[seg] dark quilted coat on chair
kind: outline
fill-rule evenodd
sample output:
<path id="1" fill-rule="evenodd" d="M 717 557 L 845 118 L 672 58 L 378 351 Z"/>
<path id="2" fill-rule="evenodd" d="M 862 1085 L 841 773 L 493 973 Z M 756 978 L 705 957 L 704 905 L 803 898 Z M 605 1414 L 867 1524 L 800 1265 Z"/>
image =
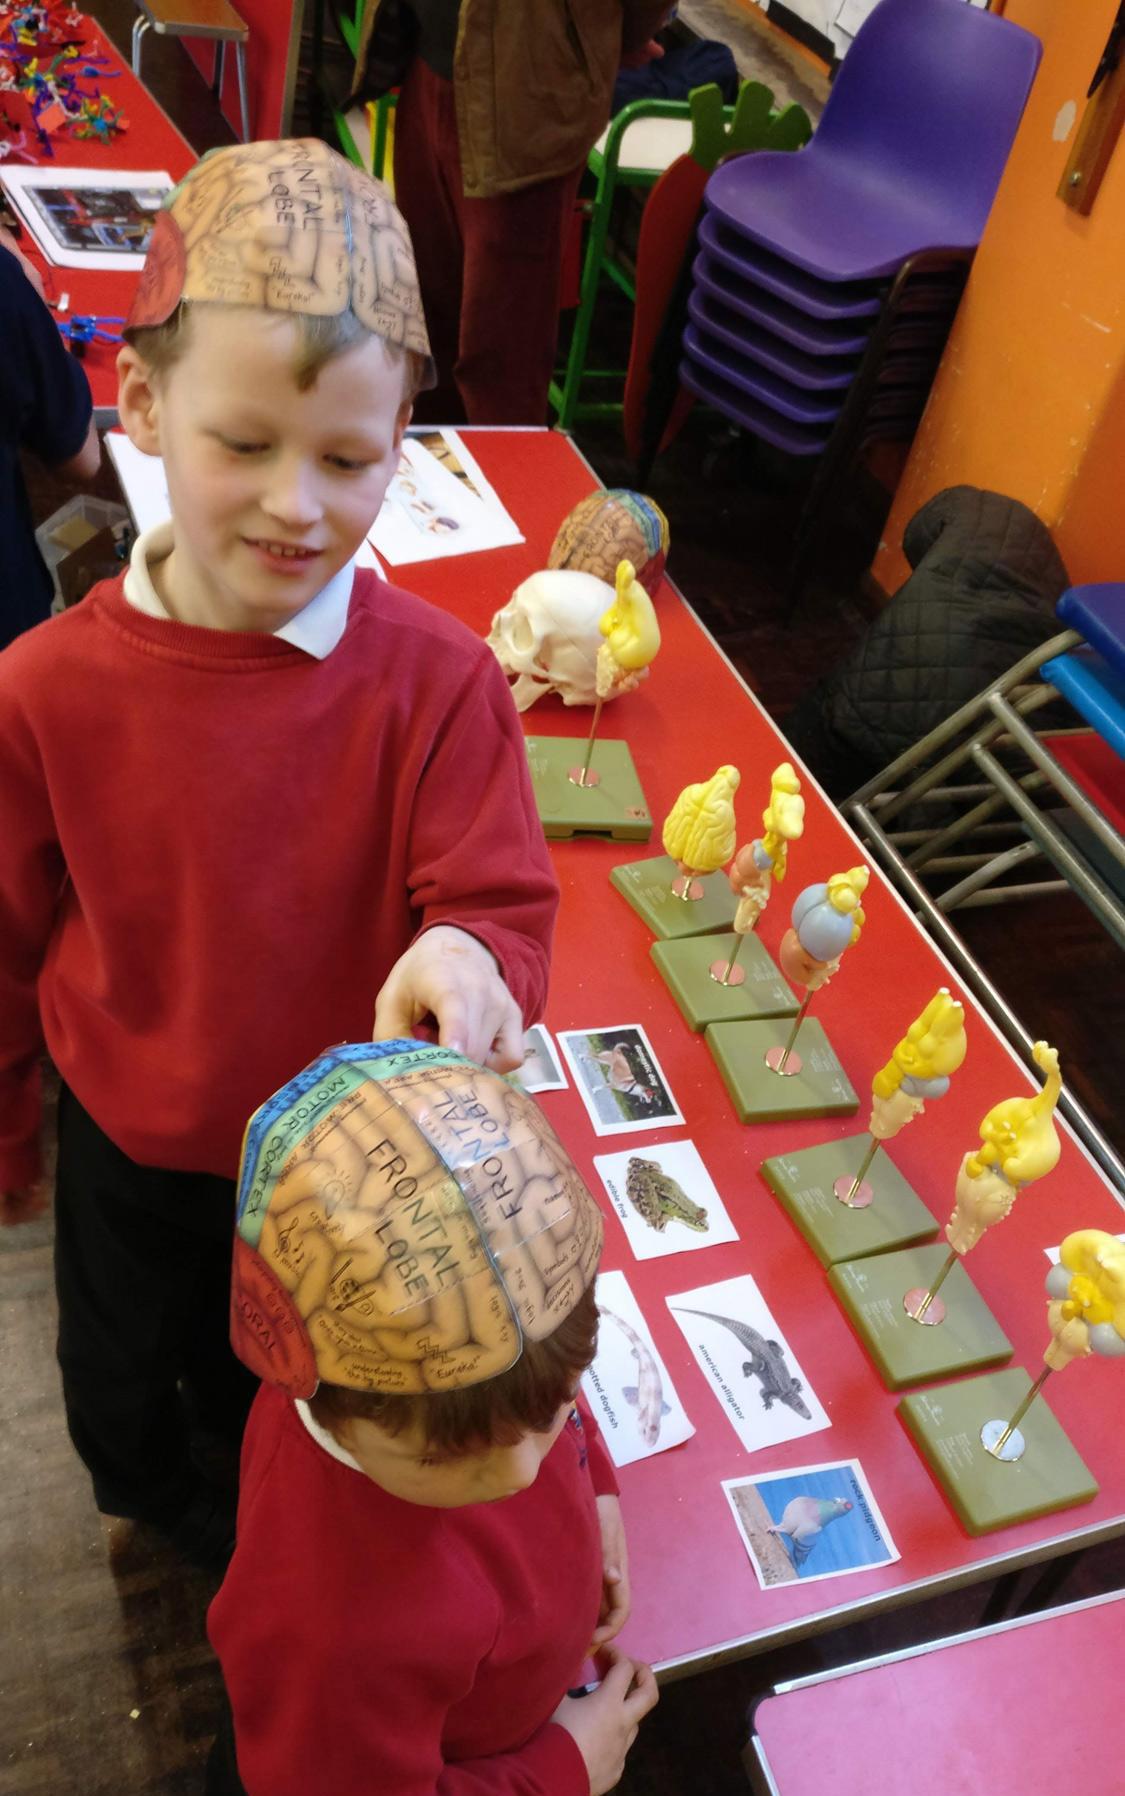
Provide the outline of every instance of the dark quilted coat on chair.
<path id="1" fill-rule="evenodd" d="M 1028 507 L 1001 494 L 961 485 L 938 492 L 910 521 L 902 545 L 914 571 L 850 653 L 800 703 L 782 726 L 792 745 L 835 800 L 849 795 L 1059 628 L 1053 607 L 1070 580 L 1047 529 Z"/>

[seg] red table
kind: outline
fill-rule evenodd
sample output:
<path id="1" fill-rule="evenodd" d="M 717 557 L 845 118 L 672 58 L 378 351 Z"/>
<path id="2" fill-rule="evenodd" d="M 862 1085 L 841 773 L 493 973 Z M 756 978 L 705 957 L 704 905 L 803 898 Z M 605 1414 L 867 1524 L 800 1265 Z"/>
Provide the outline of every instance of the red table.
<path id="1" fill-rule="evenodd" d="M 747 1761 L 755 1787 L 772 1796 L 854 1796 L 901 1796 L 905 1790 L 959 1792 L 990 1789 L 1000 1796 L 1059 1796 L 1068 1789 L 1109 1794 L 1122 1788 L 1125 1732 L 1119 1692 L 1125 1647 L 1125 1592 L 1118 1592 L 782 1686 L 758 1705 Z"/>
<path id="2" fill-rule="evenodd" d="M 824 1271 L 757 1173 L 766 1155 L 862 1132 L 867 1117 L 739 1126 L 704 1039 L 689 1030 L 649 958 L 650 934 L 608 882 L 611 866 L 661 849 L 580 839 L 552 845 L 563 896 L 546 1023 L 552 1030 L 640 1023 L 647 1031 L 686 1118 L 684 1131 L 597 1138 L 574 1091 L 542 1095 L 545 1110 L 595 1191 L 602 1193 L 592 1156 L 689 1137 L 696 1143 L 740 1233 L 739 1242 L 638 1263 L 619 1223 L 608 1210 L 605 1267 L 624 1270 L 697 1433 L 689 1442 L 629 1467 L 620 1475 L 632 1555 L 635 1607 L 623 1639 L 626 1649 L 680 1674 L 1125 1532 L 1125 1432 L 1119 1426 L 1123 1371 L 1111 1362 L 1092 1360 L 1050 1380 L 1046 1399 L 1102 1487 L 1093 1503 L 974 1540 L 966 1536 L 899 1421 L 894 1405 L 827 1287 Z M 604 734 L 627 737 L 654 817 L 661 820 L 683 786 L 731 760 L 743 771 L 739 818 L 746 839 L 755 833 L 774 765 L 792 751 L 674 588 L 666 583 L 658 604 L 665 644 L 649 682 L 605 711 Z M 761 1591 L 721 1489 L 722 1479 L 852 1457 L 860 1460 L 902 1559 L 887 1567 Z M 747 1455 L 706 1383 L 664 1301 L 664 1295 L 751 1272 L 834 1425 L 804 1440 Z M 391 571 L 400 583 L 454 612 L 482 635 L 517 583 L 542 565 L 561 517 L 597 483 L 569 439 L 551 431 L 468 432 L 469 445 L 528 540 L 522 546 Z M 861 1097 L 909 1023 L 941 984 L 959 992 L 955 974 L 875 869 L 864 901 L 867 927 L 839 977 L 816 997 L 816 1010 Z M 1055 1172 L 1021 1196 L 1007 1222 L 976 1248 L 968 1271 L 1015 1347 L 1012 1363 L 1036 1376 L 1046 1342 L 1043 1251 L 1076 1226 L 1125 1230 L 1123 1211 L 1098 1169 L 1060 1121 L 1064 1152 Z M 965 995 L 970 1054 L 945 1100 L 894 1141 L 892 1158 L 944 1224 L 960 1156 L 978 1141 L 979 1119 L 996 1100 L 1034 1089 L 1029 1075 L 972 999 Z M 806 773 L 807 815 L 788 884 L 772 903 L 759 933 L 774 956 L 796 893 L 861 859 L 856 839 Z M 530 734 L 585 736 L 590 716 L 549 698 L 525 715 Z"/>
<path id="3" fill-rule="evenodd" d="M 106 58 L 116 77 L 105 81 L 104 92 L 129 120 L 129 129 L 108 144 L 71 138 L 66 132 L 52 139 L 57 166 L 166 171 L 175 182 L 198 160 L 196 153 L 174 126 L 93 19 L 85 19 L 88 52 Z M 70 313 L 126 316 L 139 278 L 136 272 L 120 273 L 48 266 L 29 232 L 25 229 L 19 243 L 22 251 L 42 271 L 48 299 L 68 293 Z M 116 345 L 92 343 L 87 348 L 84 364 L 90 382 L 98 422 L 101 427 L 116 422 Z"/>

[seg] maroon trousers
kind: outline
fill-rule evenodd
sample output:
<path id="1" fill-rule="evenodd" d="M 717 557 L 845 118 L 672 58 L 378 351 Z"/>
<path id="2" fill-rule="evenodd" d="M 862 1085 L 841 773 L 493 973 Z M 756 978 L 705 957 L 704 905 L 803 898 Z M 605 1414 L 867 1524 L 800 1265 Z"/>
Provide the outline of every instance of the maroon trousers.
<path id="1" fill-rule="evenodd" d="M 411 230 L 429 336 L 439 375 L 439 389 L 421 397 L 415 414 L 433 421 L 502 425 L 542 425 L 547 422 L 548 388 L 554 364 L 558 326 L 560 269 L 582 169 L 508 194 L 470 199 L 463 195 L 453 84 L 437 76 L 416 56 L 403 82 L 396 113 L 394 167 L 396 199 Z"/>

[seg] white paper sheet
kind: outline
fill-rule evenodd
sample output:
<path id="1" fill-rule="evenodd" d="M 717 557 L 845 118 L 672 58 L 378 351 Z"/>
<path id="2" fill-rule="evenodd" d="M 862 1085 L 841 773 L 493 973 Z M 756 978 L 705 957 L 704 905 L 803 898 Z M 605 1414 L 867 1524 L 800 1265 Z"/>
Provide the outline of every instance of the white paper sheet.
<path id="1" fill-rule="evenodd" d="M 601 1315 L 597 1356 L 582 1380 L 584 1395 L 600 1427 L 615 1465 L 621 1467 L 681 1443 L 695 1432 L 676 1393 L 623 1272 L 613 1271 L 600 1274 L 596 1283 L 596 1298 Z"/>
<path id="2" fill-rule="evenodd" d="M 17 167 L 0 164 L 0 181 L 43 254 L 51 265 L 83 269 L 139 272 L 144 263 L 144 252 L 114 246 L 126 242 L 126 232 L 119 220 L 136 209 L 155 216 L 164 195 L 174 185 L 168 172 L 62 167 L 53 164 Z M 108 197 L 101 201 L 96 197 L 116 193 L 127 195 L 134 204 L 118 212 Z"/>

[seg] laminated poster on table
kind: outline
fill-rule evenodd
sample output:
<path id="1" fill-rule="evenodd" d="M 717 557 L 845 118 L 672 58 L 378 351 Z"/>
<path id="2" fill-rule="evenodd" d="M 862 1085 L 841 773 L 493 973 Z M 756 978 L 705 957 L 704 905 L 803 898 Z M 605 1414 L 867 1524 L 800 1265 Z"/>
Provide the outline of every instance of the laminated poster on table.
<path id="1" fill-rule="evenodd" d="M 619 1468 L 682 1443 L 696 1432 L 682 1406 L 624 1274 L 619 1271 L 601 1272 L 596 1281 L 596 1298 L 599 1310 L 599 1333 L 596 1357 L 582 1378 L 583 1393 L 599 1425 L 615 1465 Z"/>

